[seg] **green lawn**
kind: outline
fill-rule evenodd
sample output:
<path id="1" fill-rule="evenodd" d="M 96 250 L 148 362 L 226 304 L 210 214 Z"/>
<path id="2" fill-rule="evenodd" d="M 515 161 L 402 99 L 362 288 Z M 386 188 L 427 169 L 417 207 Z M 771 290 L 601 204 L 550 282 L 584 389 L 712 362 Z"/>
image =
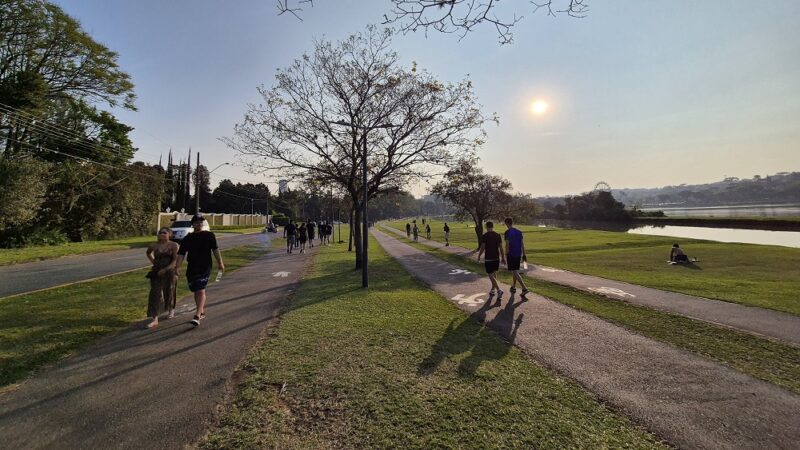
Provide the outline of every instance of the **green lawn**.
<path id="1" fill-rule="evenodd" d="M 461 449 L 510 448 L 659 448 L 659 440 L 601 404 L 580 386 L 544 370 L 495 334 L 464 314 L 445 299 L 419 284 L 373 240 L 370 246 L 370 289 L 360 289 L 360 273 L 351 269 L 353 254 L 342 251 L 343 246 L 322 247 L 276 329 L 264 337 L 240 366 L 241 385 L 219 424 L 199 445 L 204 448 L 278 448 L 282 449 L 355 448 L 457 448 Z"/>
<path id="2" fill-rule="evenodd" d="M 41 246 L 7 249 L 0 249 L 0 266 L 50 259 L 66 256 L 80 255 L 136 248 L 144 248 L 156 241 L 156 236 L 139 236 L 127 238 L 106 240 L 69 243 L 51 246 Z M 260 232 L 264 227 L 252 228 L 235 228 L 227 230 L 222 227 L 217 227 L 221 229 L 214 232 L 236 234 L 253 233 Z"/>
<path id="3" fill-rule="evenodd" d="M 148 271 L 144 269 L 84 283 L 80 283 L 30 294 L 0 299 L 0 388 L 23 378 L 39 367 L 56 361 L 93 342 L 100 337 L 126 327 L 145 318 L 150 283 L 143 275 Z M 264 247 L 250 246 L 230 249 L 223 251 L 227 274 L 234 271 L 265 253 Z M 189 293 L 185 282 L 179 279 L 178 290 L 179 298 Z"/>
<path id="4" fill-rule="evenodd" d="M 673 314 L 658 311 L 551 283 L 525 277 L 527 286 L 536 293 L 618 324 L 635 332 L 715 360 L 752 376 L 784 387 L 800 395 L 800 348 L 723 327 Z M 451 254 L 401 237 L 402 241 L 454 264 L 471 270 L 477 273 L 484 273 L 484 267 L 474 259 Z M 500 270 L 498 280 L 510 284 L 512 280 L 509 271 Z"/>
<path id="5" fill-rule="evenodd" d="M 698 256 L 702 261 L 693 266 L 671 265 L 666 264 L 671 246 L 677 238 L 588 230 L 576 230 L 520 226 L 525 235 L 525 243 L 529 261 L 568 270 L 670 291 L 778 310 L 800 315 L 800 275 L 800 249 L 787 247 L 724 243 L 680 238 L 681 247 L 691 256 Z M 464 223 L 451 223 L 451 244 L 469 248 L 476 248 L 475 231 Z M 443 242 L 442 222 L 433 221 L 433 239 Z M 404 230 L 405 220 L 387 224 L 395 228 Z M 500 226 L 498 231 L 504 231 L 506 227 Z"/>

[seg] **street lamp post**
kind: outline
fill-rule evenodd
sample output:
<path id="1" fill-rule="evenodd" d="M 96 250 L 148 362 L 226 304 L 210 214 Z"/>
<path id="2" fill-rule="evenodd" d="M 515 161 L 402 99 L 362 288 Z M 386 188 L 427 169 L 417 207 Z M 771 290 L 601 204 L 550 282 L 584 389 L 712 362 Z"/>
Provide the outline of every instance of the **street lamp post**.
<path id="1" fill-rule="evenodd" d="M 199 171 L 198 175 L 195 179 L 196 203 L 196 212 L 199 213 L 200 211 L 200 191 L 199 186 L 200 182 Z M 221 167 L 225 165 L 230 165 L 229 161 L 219 165 L 212 170 L 208 174 L 210 179 L 211 172 L 212 173 Z M 199 152 L 198 154 L 198 168 L 199 166 Z M 251 205 L 251 211 L 252 209 L 252 203 Z"/>

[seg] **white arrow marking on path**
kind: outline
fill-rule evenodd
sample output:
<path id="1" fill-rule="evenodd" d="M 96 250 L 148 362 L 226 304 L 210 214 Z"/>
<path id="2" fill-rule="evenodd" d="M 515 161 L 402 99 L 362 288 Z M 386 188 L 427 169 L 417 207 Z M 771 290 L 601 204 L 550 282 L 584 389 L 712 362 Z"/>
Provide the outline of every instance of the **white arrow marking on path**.
<path id="1" fill-rule="evenodd" d="M 468 270 L 462 269 L 451 269 L 449 273 L 449 275 L 464 275 L 471 274 L 472 272 Z"/>
<path id="2" fill-rule="evenodd" d="M 545 267 L 541 267 L 540 269 L 545 272 L 556 273 L 565 272 L 562 270 L 553 268 Z"/>
<path id="3" fill-rule="evenodd" d="M 287 276 L 291 273 L 290 272 L 284 271 L 279 271 L 281 272 L 277 272 L 273 273 L 273 277 L 289 277 Z"/>
<path id="4" fill-rule="evenodd" d="M 615 295 L 621 297 L 628 297 L 635 298 L 636 296 L 616 288 L 606 287 L 602 287 L 598 288 L 588 288 L 588 290 L 596 293 L 605 294 Z"/>
<path id="5" fill-rule="evenodd" d="M 482 304 L 485 301 L 480 297 L 484 294 L 474 294 L 470 296 L 466 297 L 462 294 L 458 294 L 451 299 L 455 300 L 461 305 L 465 304 L 474 305 Z"/>

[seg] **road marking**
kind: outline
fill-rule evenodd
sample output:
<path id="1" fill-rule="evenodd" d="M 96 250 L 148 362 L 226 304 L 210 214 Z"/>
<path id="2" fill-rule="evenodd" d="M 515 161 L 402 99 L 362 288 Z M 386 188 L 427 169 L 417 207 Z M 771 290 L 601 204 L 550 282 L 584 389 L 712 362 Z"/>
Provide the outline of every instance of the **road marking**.
<path id="1" fill-rule="evenodd" d="M 541 270 L 545 272 L 556 273 L 560 273 L 565 271 L 563 270 L 553 268 L 545 267 L 540 267 L 540 271 Z"/>
<path id="2" fill-rule="evenodd" d="M 459 305 L 467 304 L 472 305 L 476 305 L 484 303 L 484 301 L 481 297 L 484 295 L 479 293 L 480 294 L 474 294 L 467 297 L 462 294 L 458 294 L 450 299 L 457 301 Z"/>
<path id="3" fill-rule="evenodd" d="M 633 294 L 628 293 L 620 289 L 608 287 L 591 288 L 591 286 L 588 290 L 596 293 L 613 295 L 621 297 L 629 297 L 634 298 L 637 297 Z"/>
<path id="4" fill-rule="evenodd" d="M 273 273 L 273 277 L 284 277 L 282 278 L 289 277 L 287 276 L 291 273 L 287 271 L 280 271 L 278 272 Z"/>
<path id="5" fill-rule="evenodd" d="M 451 269 L 449 273 L 449 275 L 466 275 L 474 273 L 470 271 L 471 270 L 461 269 Z"/>

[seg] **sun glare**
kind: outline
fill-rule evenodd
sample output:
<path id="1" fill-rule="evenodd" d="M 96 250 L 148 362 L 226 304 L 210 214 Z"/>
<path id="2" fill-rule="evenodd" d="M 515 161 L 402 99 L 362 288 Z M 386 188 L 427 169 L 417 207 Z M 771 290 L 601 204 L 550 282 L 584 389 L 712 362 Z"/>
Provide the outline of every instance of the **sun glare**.
<path id="1" fill-rule="evenodd" d="M 533 113 L 537 115 L 541 115 L 548 111 L 549 106 L 548 103 L 542 100 L 537 100 L 532 103 L 530 108 Z"/>

